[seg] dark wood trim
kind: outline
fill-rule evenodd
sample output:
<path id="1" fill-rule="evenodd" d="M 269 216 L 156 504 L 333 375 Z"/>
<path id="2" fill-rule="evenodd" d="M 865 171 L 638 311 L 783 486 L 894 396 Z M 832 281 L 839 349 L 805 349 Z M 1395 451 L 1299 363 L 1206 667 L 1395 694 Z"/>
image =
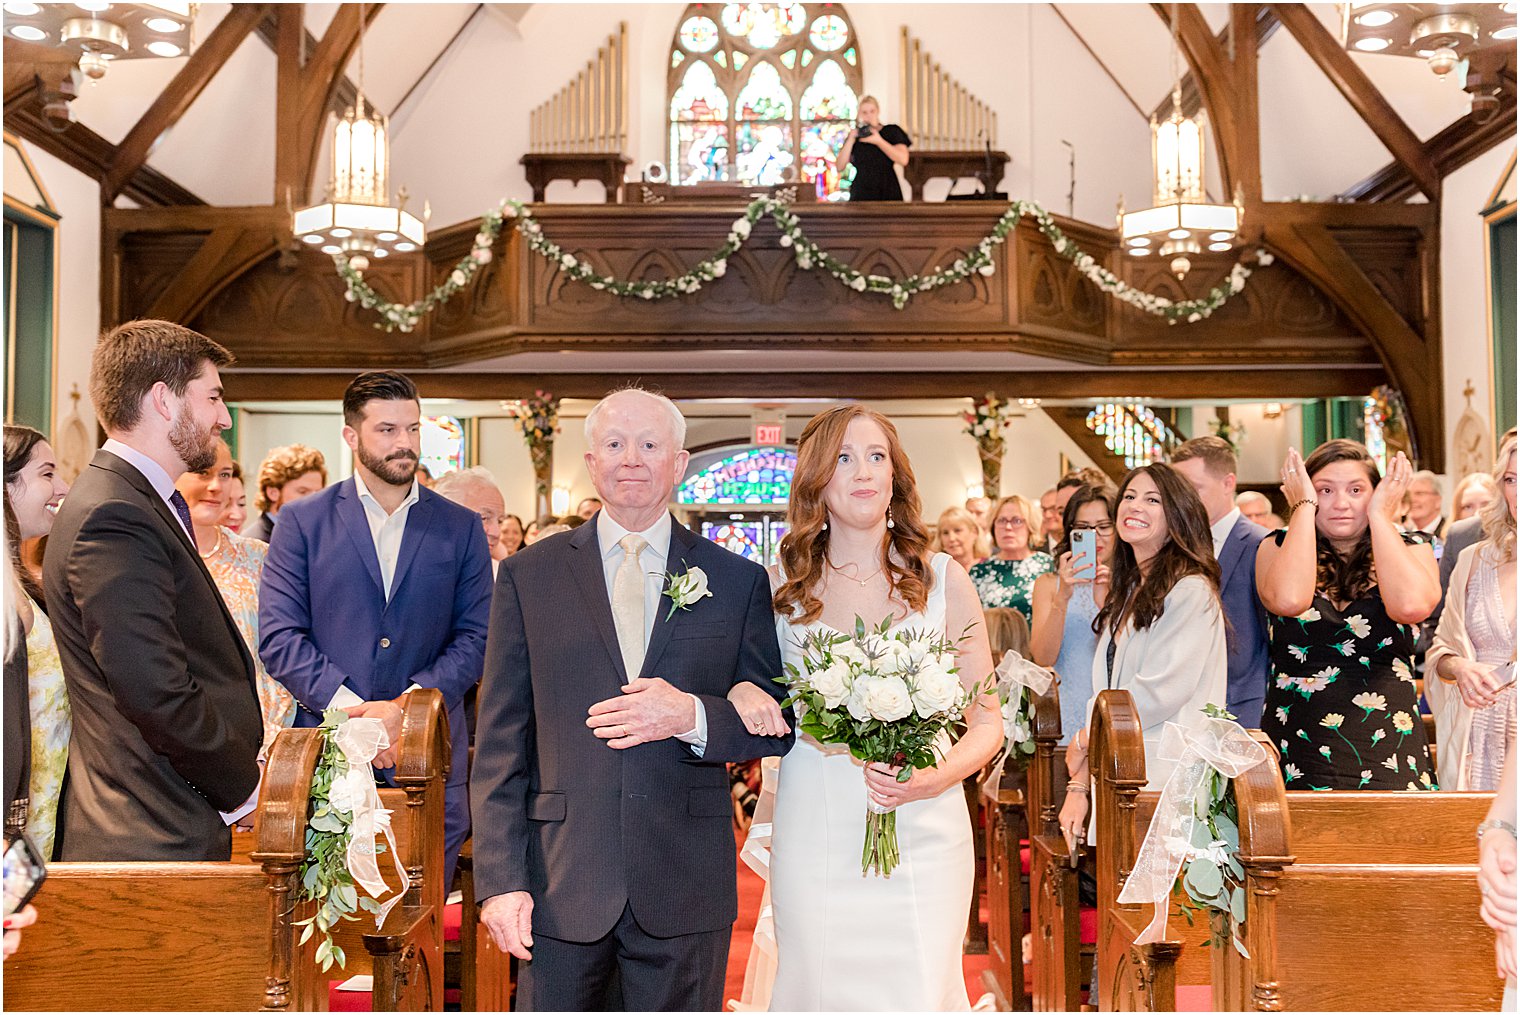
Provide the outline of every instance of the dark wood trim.
<path id="1" fill-rule="evenodd" d="M 1239 3 L 1230 5 L 1230 22 L 1228 30 L 1233 57 L 1232 64 L 1237 132 L 1236 139 L 1238 159 L 1236 179 L 1244 204 L 1249 207 L 1258 207 L 1262 199 L 1261 154 L 1258 97 L 1258 50 L 1263 40 L 1261 33 L 1263 4 Z M 1278 23 L 1274 16 L 1271 21 L 1274 29 Z"/>
<path id="2" fill-rule="evenodd" d="M 236 226 L 224 226 L 211 232 L 200 248 L 143 316 L 147 318 L 187 322 L 233 279 L 273 252 L 277 245 L 275 239 L 267 234 L 242 229 Z"/>
<path id="3" fill-rule="evenodd" d="M 1440 175 L 1433 160 L 1417 136 L 1347 52 L 1309 9 L 1304 4 L 1274 3 L 1279 18 L 1309 56 L 1390 152 L 1406 169 L 1421 191 L 1431 200 L 1439 200 Z"/>
<path id="4" fill-rule="evenodd" d="M 1255 9 L 1255 25 L 1257 53 L 1282 25 L 1269 4 L 1251 4 Z M 1186 71 L 1181 80 L 1182 101 L 1181 106 L 1185 116 L 1195 115 L 1203 105 L 1196 81 L 1191 71 Z M 1240 51 L 1235 48 L 1229 25 L 1215 35 L 1221 45 L 1237 55 Z M 1172 108 L 1171 96 L 1167 95 L 1155 108 L 1150 115 L 1160 119 L 1169 116 Z"/>
<path id="5" fill-rule="evenodd" d="M 1110 80 L 1129 102 L 1142 119 L 1147 119 L 1145 112 L 1119 79 L 1088 43 L 1082 35 L 1061 12 L 1058 4 L 1051 2 L 1049 6 L 1063 24 Z"/>
<path id="6" fill-rule="evenodd" d="M 1006 397 L 1076 398 L 1296 398 L 1362 395 L 1389 380 L 1382 369 L 1358 366 L 1346 368 L 1163 371 L 858 372 L 564 373 L 409 372 L 422 396 L 474 400 L 511 399 L 529 396 L 537 389 L 549 390 L 559 397 L 596 399 L 632 379 L 675 398 L 752 397 L 828 397 L 870 399 L 952 397 L 980 397 L 991 389 Z M 340 399 L 355 371 L 314 373 L 250 372 L 233 367 L 222 372 L 228 401 L 295 401 Z"/>
<path id="7" fill-rule="evenodd" d="M 1501 104 L 1498 113 L 1486 123 L 1479 123 L 1469 116 L 1465 116 L 1444 128 L 1424 143 L 1424 148 L 1443 178 L 1500 144 L 1516 136 L 1517 106 L 1514 90 L 1506 90 L 1500 97 Z M 1406 201 L 1420 192 L 1405 166 L 1399 160 L 1395 160 L 1349 188 L 1340 196 L 1358 202 L 1387 202 Z"/>
<path id="8" fill-rule="evenodd" d="M 55 132 L 47 125 L 35 103 L 13 112 L 6 112 L 5 128 L 95 180 L 103 180 L 115 157 L 116 147 L 82 123 L 73 123 L 63 132 Z M 143 165 L 123 185 L 121 193 L 142 206 L 206 206 L 202 199 L 151 166 Z"/>
<path id="9" fill-rule="evenodd" d="M 154 145 L 163 134 L 175 125 L 265 15 L 268 5 L 260 3 L 236 4 L 204 40 L 199 43 L 179 71 L 138 120 L 116 148 L 115 156 L 102 183 L 102 202 L 110 205 L 130 180 L 145 164 Z"/>

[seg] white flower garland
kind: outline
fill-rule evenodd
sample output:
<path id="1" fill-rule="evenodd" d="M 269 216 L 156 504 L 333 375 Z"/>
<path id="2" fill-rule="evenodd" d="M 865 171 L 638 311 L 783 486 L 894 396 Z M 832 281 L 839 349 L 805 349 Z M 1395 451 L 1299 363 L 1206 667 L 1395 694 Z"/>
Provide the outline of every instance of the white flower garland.
<path id="1" fill-rule="evenodd" d="M 1063 233 L 1047 210 L 1034 201 L 1012 201 L 991 232 L 946 269 L 899 279 L 864 273 L 837 259 L 808 238 L 789 205 L 769 195 L 756 198 L 733 224 L 723 245 L 687 272 L 673 279 L 648 282 L 625 281 L 600 273 L 547 238 L 527 207 L 515 200 L 506 200 L 484 215 L 470 253 L 455 266 L 448 279 L 419 301 L 401 305 L 382 299 L 342 253 L 333 255 L 337 269 L 347 286 L 346 298 L 380 314 L 379 328 L 410 332 L 424 315 L 466 286 L 480 266 L 490 261 L 493 246 L 507 218 L 514 218 L 529 248 L 556 265 L 569 276 L 597 290 L 646 301 L 692 294 L 726 273 L 727 260 L 749 240 L 756 221 L 768 214 L 780 232 L 779 245 L 790 250 L 800 270 L 822 269 L 854 292 L 887 295 L 895 309 L 903 309 L 914 295 L 979 276 L 990 277 L 997 272 L 992 250 L 1003 243 L 1020 218 L 1028 214 L 1059 254 L 1068 259 L 1087 280 L 1112 297 L 1171 323 L 1201 321 L 1243 289 L 1255 266 L 1269 266 L 1275 258 L 1264 249 L 1256 249 L 1253 264 L 1243 260 L 1234 265 L 1226 279 L 1200 298 L 1178 302 L 1131 286 L 1107 269 Z"/>

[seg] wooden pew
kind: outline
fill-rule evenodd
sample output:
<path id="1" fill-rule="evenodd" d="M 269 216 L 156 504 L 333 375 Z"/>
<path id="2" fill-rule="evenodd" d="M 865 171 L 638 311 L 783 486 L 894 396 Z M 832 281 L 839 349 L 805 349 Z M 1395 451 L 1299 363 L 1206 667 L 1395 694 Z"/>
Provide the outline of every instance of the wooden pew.
<path id="1" fill-rule="evenodd" d="M 21 951 L 4 965 L 4 1001 L 10 1010 L 113 1011 L 147 1010 L 318 1011 L 327 1009 L 326 979 L 313 962 L 316 941 L 298 947 L 299 921 L 309 915 L 312 907 L 293 905 L 304 851 L 309 789 L 321 748 L 320 734 L 314 729 L 284 730 L 273 744 L 260 799 L 259 836 L 252 863 L 63 863 L 50 865 L 48 880 L 37 900 L 41 920 L 26 932 Z M 406 960 L 392 952 L 374 957 L 377 976 L 395 981 L 406 976 Z M 386 926 L 391 935 L 413 914 L 393 913 Z M 407 1010 L 419 999 L 408 993 L 400 1010 Z"/>
<path id="2" fill-rule="evenodd" d="M 1214 995 L 1222 1010 L 1498 1010 L 1504 985 L 1494 977 L 1492 932 L 1479 921 L 1474 829 L 1487 813 L 1491 793 L 1286 792 L 1275 758 L 1234 780 L 1241 830 L 1241 854 L 1250 899 L 1245 932 L 1249 961 L 1230 949 L 1219 956 L 1214 968 Z"/>
<path id="3" fill-rule="evenodd" d="M 460 938 L 461 962 L 461 1011 L 498 1012 L 510 1011 L 513 987 L 511 956 L 497 948 L 489 933 L 479 923 L 480 908 L 475 901 L 475 887 L 473 871 L 473 838 L 465 843 L 459 862 L 462 903 Z"/>

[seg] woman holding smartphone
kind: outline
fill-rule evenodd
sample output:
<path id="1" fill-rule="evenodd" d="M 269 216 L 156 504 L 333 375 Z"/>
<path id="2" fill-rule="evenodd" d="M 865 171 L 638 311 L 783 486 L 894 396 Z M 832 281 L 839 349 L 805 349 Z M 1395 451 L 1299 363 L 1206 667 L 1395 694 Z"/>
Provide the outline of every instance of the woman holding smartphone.
<path id="1" fill-rule="evenodd" d="M 1031 657 L 1036 664 L 1055 668 L 1060 688 L 1062 743 L 1067 743 L 1085 723 L 1092 694 L 1092 670 L 1098 640 L 1092 624 L 1107 594 L 1115 539 L 1114 519 L 1115 495 L 1112 488 L 1082 485 L 1073 493 L 1063 513 L 1064 536 L 1055 549 L 1059 569 L 1040 576 L 1033 585 L 1032 599 L 1034 621 L 1031 639 Z"/>

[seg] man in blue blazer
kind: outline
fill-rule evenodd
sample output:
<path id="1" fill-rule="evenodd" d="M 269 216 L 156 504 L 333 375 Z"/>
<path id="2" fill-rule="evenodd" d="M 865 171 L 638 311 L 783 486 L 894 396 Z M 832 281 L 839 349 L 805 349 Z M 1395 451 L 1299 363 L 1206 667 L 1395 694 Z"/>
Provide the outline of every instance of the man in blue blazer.
<path id="1" fill-rule="evenodd" d="M 1219 436 L 1205 436 L 1186 441 L 1173 452 L 1172 464 L 1195 487 L 1209 515 L 1215 553 L 1219 563 L 1222 607 L 1229 621 L 1227 706 L 1244 728 L 1259 728 L 1270 669 L 1264 612 L 1256 590 L 1256 555 L 1259 542 L 1269 534 L 1265 528 L 1243 517 L 1235 503 L 1237 459 L 1231 446 Z"/>
<path id="2" fill-rule="evenodd" d="M 482 674 L 491 596 L 491 563 L 478 515 L 424 488 L 415 480 L 420 444 L 420 405 L 415 385 L 402 374 L 386 371 L 359 375 L 345 391 L 343 437 L 354 453 L 354 476 L 282 509 L 265 564 L 260 591 L 260 655 L 269 673 L 292 692 L 298 704 L 297 726 L 318 726 L 324 710 L 334 707 L 382 719 L 392 746 L 374 759 L 376 769 L 392 768 L 400 734 L 404 698 L 413 687 L 438 688 L 447 704 L 453 753 L 446 793 L 445 891 L 450 883 L 458 851 L 469 831 L 467 739 L 463 699 Z"/>
<path id="3" fill-rule="evenodd" d="M 539 541 L 503 562 L 497 580 L 485 677 L 479 700 L 472 801 L 482 830 L 474 849 L 476 895 L 483 904 L 482 921 L 499 946 L 522 960 L 516 1007 L 524 1011 L 721 1011 L 728 946 L 737 912 L 732 800 L 724 763 L 786 753 L 793 742 L 789 711 L 777 708 L 782 667 L 768 578 L 762 567 L 697 536 L 673 519 L 666 505 L 687 462 L 684 419 L 670 401 L 635 388 L 609 395 L 587 415 L 587 462 L 604 508 L 583 526 Z M 739 707 L 728 696 L 735 693 L 760 701 Z"/>

